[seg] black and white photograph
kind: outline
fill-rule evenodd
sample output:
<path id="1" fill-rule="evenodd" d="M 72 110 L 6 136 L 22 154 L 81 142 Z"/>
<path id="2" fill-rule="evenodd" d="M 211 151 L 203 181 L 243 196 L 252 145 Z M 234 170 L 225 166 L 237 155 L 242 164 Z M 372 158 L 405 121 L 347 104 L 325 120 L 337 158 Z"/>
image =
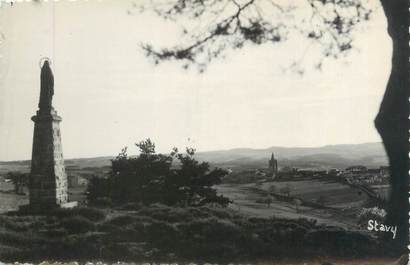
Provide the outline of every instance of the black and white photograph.
<path id="1" fill-rule="evenodd" d="M 146 264 L 202 265 L 209 264 L 336 265 L 369 264 L 380 265 L 409 264 L 409 224 L 409 2 L 405 0 L 54 0 L 13 1 L 0 0 L 0 264 Z"/>

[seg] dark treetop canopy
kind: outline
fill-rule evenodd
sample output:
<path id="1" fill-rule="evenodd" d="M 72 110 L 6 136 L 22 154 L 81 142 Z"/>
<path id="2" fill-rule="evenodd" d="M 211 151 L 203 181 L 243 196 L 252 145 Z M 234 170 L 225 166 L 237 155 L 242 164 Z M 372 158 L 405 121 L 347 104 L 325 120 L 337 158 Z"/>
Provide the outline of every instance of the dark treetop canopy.
<path id="1" fill-rule="evenodd" d="M 52 99 L 54 92 L 54 78 L 48 61 L 46 60 L 43 65 L 41 69 L 41 87 L 39 105 L 38 105 L 41 110 L 51 110 L 52 106 Z"/>

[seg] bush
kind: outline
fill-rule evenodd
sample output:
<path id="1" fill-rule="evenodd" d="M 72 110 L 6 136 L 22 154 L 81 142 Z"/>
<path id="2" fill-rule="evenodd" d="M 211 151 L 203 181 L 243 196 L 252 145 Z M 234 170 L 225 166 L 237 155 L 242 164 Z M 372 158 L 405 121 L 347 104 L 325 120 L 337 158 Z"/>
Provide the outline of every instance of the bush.
<path id="1" fill-rule="evenodd" d="M 52 238 L 62 238 L 62 237 L 67 235 L 67 233 L 66 229 L 62 228 L 52 228 L 50 229 L 45 229 L 44 233 L 47 237 Z"/>
<path id="2" fill-rule="evenodd" d="M 374 208 L 365 208 L 361 209 L 361 210 L 358 216 L 359 216 L 359 220 L 358 222 L 360 226 L 366 226 L 368 221 L 371 220 L 375 220 L 381 222 L 383 221 L 387 213 L 385 210 L 377 207 L 372 207 Z"/>
<path id="3" fill-rule="evenodd" d="M 214 216 L 218 218 L 225 219 L 233 219 L 236 215 L 237 217 L 237 213 L 229 209 L 223 208 L 219 208 L 203 206 L 199 209 L 202 213 L 202 218 L 210 216 L 208 215 Z"/>
<path id="4" fill-rule="evenodd" d="M 232 210 L 224 208 L 213 208 L 208 206 L 175 208 L 155 203 L 149 207 L 143 207 L 137 212 L 114 211 L 114 218 L 95 223 L 87 217 L 91 212 L 99 216 L 100 210 L 96 211 L 85 208 L 57 211 L 61 216 L 33 216 L 0 218 L 10 223 L 14 222 L 30 224 L 26 232 L 0 232 L 0 260 L 10 256 L 11 261 L 56 259 L 117 261 L 119 257 L 123 261 L 143 261 L 151 257 L 167 260 L 171 259 L 185 260 L 202 258 L 208 262 L 222 263 L 226 261 L 233 262 L 247 260 L 293 257 L 296 252 L 303 258 L 317 256 L 325 253 L 334 257 L 363 257 L 367 255 L 380 256 L 389 255 L 393 248 L 385 249 L 385 253 L 380 252 L 381 244 L 371 238 L 368 234 L 316 225 L 314 221 L 305 219 L 294 220 L 274 218 L 248 217 L 236 213 Z"/>
<path id="5" fill-rule="evenodd" d="M 1 231 L 0 234 L 0 243 L 5 245 L 14 246 L 29 246 L 34 242 L 35 238 L 26 234 L 17 233 L 15 232 L 5 231 Z"/>
<path id="6" fill-rule="evenodd" d="M 194 220 L 188 223 L 180 223 L 177 227 L 183 234 L 184 238 L 190 238 L 196 234 L 198 239 L 204 240 L 207 242 L 222 242 L 231 241 L 238 237 L 241 233 L 240 228 L 235 224 L 229 221 L 225 220 L 220 220 L 214 217 L 210 218 L 198 220 Z"/>
<path id="7" fill-rule="evenodd" d="M 292 188 L 288 183 L 287 185 L 279 189 L 279 192 L 283 194 L 284 194 L 289 197 L 291 192 Z"/>
<path id="8" fill-rule="evenodd" d="M 25 251 L 21 250 L 20 248 L 2 245 L 0 243 L 0 257 L 2 260 L 3 261 L 9 261 L 16 262 L 18 258 L 19 259 L 23 258 Z"/>
<path id="9" fill-rule="evenodd" d="M 108 197 L 103 197 L 99 198 L 95 198 L 94 200 L 88 202 L 94 206 L 101 207 L 111 207 L 113 203 L 112 204 L 112 199 Z"/>
<path id="10" fill-rule="evenodd" d="M 156 221 L 150 224 L 142 226 L 144 233 L 144 240 L 150 242 L 155 243 L 155 245 L 164 248 L 174 248 L 178 241 L 178 238 L 180 234 L 179 230 L 173 225 L 166 222 Z"/>
<path id="11" fill-rule="evenodd" d="M 184 222 L 191 220 L 195 216 L 188 210 L 193 208 L 189 207 L 185 208 L 175 207 L 169 207 L 164 205 L 158 204 L 154 204 L 156 205 L 152 205 L 149 207 L 144 207 L 140 209 L 137 213 L 139 215 L 149 216 L 150 217 L 157 220 L 169 222 L 173 223 L 178 222 Z"/>
<path id="12" fill-rule="evenodd" d="M 119 256 L 124 260 L 132 260 L 132 261 L 145 259 L 150 258 L 155 255 L 156 259 L 158 257 L 157 253 L 151 249 L 147 248 L 146 244 L 141 242 L 115 242 L 107 244 L 107 245 L 102 254 L 105 259 L 117 261 Z"/>
<path id="13" fill-rule="evenodd" d="M 133 211 L 140 210 L 143 206 L 143 204 L 139 202 L 135 203 L 132 202 L 128 203 L 127 203 L 123 205 L 121 205 L 120 209 L 122 210 Z"/>
<path id="14" fill-rule="evenodd" d="M 152 219 L 164 221 L 172 223 L 188 222 L 202 218 L 207 218 L 216 217 L 222 219 L 234 219 L 238 214 L 230 209 L 224 208 L 219 208 L 206 206 L 196 207 L 172 207 L 160 204 L 155 204 L 148 207 L 142 207 L 136 214 L 139 216 L 148 216 L 152 218 Z"/>
<path id="15" fill-rule="evenodd" d="M 22 222 L 19 221 L 21 220 L 16 220 L 16 218 L 12 218 L 4 216 L 0 216 L 0 227 L 3 227 L 9 230 L 20 232 L 23 231 L 27 231 L 27 230 L 31 223 L 27 221 L 22 220 Z"/>
<path id="16" fill-rule="evenodd" d="M 105 219 L 105 213 L 101 210 L 94 208 L 84 207 L 80 207 L 78 208 L 74 208 L 73 211 L 74 214 L 77 215 L 84 217 L 92 221 L 100 221 L 104 219 Z"/>
<path id="17" fill-rule="evenodd" d="M 63 244 L 59 251 L 61 251 L 60 255 L 62 255 L 67 258 L 74 259 L 79 259 L 83 260 L 90 259 L 95 259 L 96 257 L 100 257 L 101 253 L 101 248 L 103 245 L 103 238 L 104 234 L 96 232 L 91 232 L 84 234 L 76 234 L 65 237 Z M 57 258 L 61 259 L 61 256 Z"/>
<path id="18" fill-rule="evenodd" d="M 136 219 L 134 216 L 128 215 L 122 215 L 113 218 L 107 222 L 105 223 L 108 224 L 118 226 L 126 226 L 130 225 L 134 223 Z"/>
<path id="19" fill-rule="evenodd" d="M 94 205 L 105 206 L 110 206 L 112 202 L 111 197 L 110 199 L 111 193 L 111 186 L 110 179 L 93 176 L 90 180 L 87 186 L 87 191 L 86 193 L 88 202 Z"/>
<path id="20" fill-rule="evenodd" d="M 367 235 L 361 233 L 349 231 L 345 231 L 340 229 L 316 229 L 308 232 L 305 236 L 305 244 L 316 250 L 321 249 L 325 253 L 338 257 L 352 257 L 352 258 L 360 256 L 369 255 L 369 253 L 376 253 L 377 249 L 372 249 L 377 245 L 374 239 L 371 238 Z"/>
<path id="21" fill-rule="evenodd" d="M 162 203 L 168 205 L 201 206 L 208 204 L 218 204 L 226 207 L 230 202 L 228 198 L 218 195 L 213 186 L 220 183 L 222 178 L 229 172 L 219 168 L 211 169 L 209 163 L 197 161 L 194 157 L 195 150 L 191 148 L 186 148 L 186 154 L 180 154 L 175 147 L 169 155 L 159 154 L 155 153 L 155 144 L 149 139 L 148 139 L 136 144 L 140 150 L 140 155 L 136 157 L 128 157 L 126 148 L 124 148 L 116 158 L 112 160 L 111 173 L 107 178 L 92 178 L 87 189 L 87 197 L 90 203 L 97 205 L 104 204 L 108 206 L 111 202 L 106 198 L 110 198 L 112 202 L 117 204 L 140 203 L 147 205 L 155 203 Z M 178 160 L 178 167 L 172 167 L 174 160 Z"/>
<path id="22" fill-rule="evenodd" d="M 81 216 L 73 216 L 71 217 L 67 217 L 62 219 L 61 222 L 61 226 L 64 228 L 71 234 L 85 233 L 90 231 L 94 231 L 95 230 L 95 226 L 93 222 L 86 218 Z"/>
<path id="23" fill-rule="evenodd" d="M 87 219 L 91 221 L 100 221 L 104 219 L 105 218 L 105 214 L 102 210 L 94 208 L 88 207 L 75 207 L 77 208 L 65 209 L 62 208 L 54 210 L 51 214 L 60 217 L 67 217 L 80 216 Z"/>

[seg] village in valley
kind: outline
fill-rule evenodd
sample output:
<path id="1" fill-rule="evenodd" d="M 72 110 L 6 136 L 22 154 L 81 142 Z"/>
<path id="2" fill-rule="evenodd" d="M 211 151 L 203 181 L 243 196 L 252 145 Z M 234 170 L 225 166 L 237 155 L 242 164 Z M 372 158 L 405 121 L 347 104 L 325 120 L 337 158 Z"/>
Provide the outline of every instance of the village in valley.
<path id="1" fill-rule="evenodd" d="M 352 228 L 362 225 L 360 217 L 367 205 L 380 204 L 387 199 L 389 188 L 389 174 L 388 167 L 370 168 L 360 165 L 350 166 L 343 169 L 334 168 L 326 169 L 302 168 L 286 166 L 280 167 L 273 154 L 265 168 L 249 169 L 235 173 L 231 171 L 230 175 L 226 177 L 225 182 L 217 188 L 224 194 L 229 194 L 236 208 L 249 213 L 264 216 L 280 216 L 286 218 L 290 217 L 297 218 L 301 217 L 315 219 L 319 222 Z"/>

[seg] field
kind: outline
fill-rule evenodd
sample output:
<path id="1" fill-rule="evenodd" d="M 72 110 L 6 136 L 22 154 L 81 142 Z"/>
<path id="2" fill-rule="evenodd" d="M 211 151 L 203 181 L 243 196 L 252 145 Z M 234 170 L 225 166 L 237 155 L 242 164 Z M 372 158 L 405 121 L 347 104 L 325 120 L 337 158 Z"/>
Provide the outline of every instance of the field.
<path id="1" fill-rule="evenodd" d="M 12 183 L 5 182 L 4 180 L 0 179 L 0 213 L 3 213 L 12 210 L 17 210 L 20 205 L 28 204 L 28 196 L 22 195 L 18 195 L 13 192 L 14 191 L 14 187 Z"/>
<path id="2" fill-rule="evenodd" d="M 347 228 L 357 228 L 357 211 L 367 200 L 369 196 L 357 189 L 339 182 L 311 179 L 312 180 L 290 181 L 278 181 L 264 182 L 260 184 L 222 184 L 217 187 L 218 192 L 230 198 L 234 202 L 230 207 L 236 210 L 252 215 L 263 217 L 275 217 L 296 219 L 300 218 L 315 219 L 319 223 Z M 284 200 L 273 196 L 271 204 L 266 203 L 267 192 L 271 186 L 275 186 L 275 190 L 279 190 L 285 187 L 290 187 L 289 200 Z M 295 205 L 294 200 L 296 198 L 309 205 Z M 315 207 L 315 203 L 321 198 L 324 207 Z"/>
<path id="3" fill-rule="evenodd" d="M 378 194 L 383 198 L 386 199 L 388 198 L 389 191 L 390 185 L 386 184 L 382 185 L 372 185 L 371 188 Z"/>
<path id="4" fill-rule="evenodd" d="M 337 208 L 342 208 L 356 206 L 364 202 L 368 197 L 361 191 L 336 181 L 313 179 L 308 180 L 292 181 L 268 182 L 262 184 L 262 189 L 267 190 L 270 185 L 274 185 L 278 190 L 288 185 L 291 191 L 290 193 L 292 196 L 300 198 L 304 200 L 315 202 L 321 197 L 325 197 L 325 205 Z"/>

